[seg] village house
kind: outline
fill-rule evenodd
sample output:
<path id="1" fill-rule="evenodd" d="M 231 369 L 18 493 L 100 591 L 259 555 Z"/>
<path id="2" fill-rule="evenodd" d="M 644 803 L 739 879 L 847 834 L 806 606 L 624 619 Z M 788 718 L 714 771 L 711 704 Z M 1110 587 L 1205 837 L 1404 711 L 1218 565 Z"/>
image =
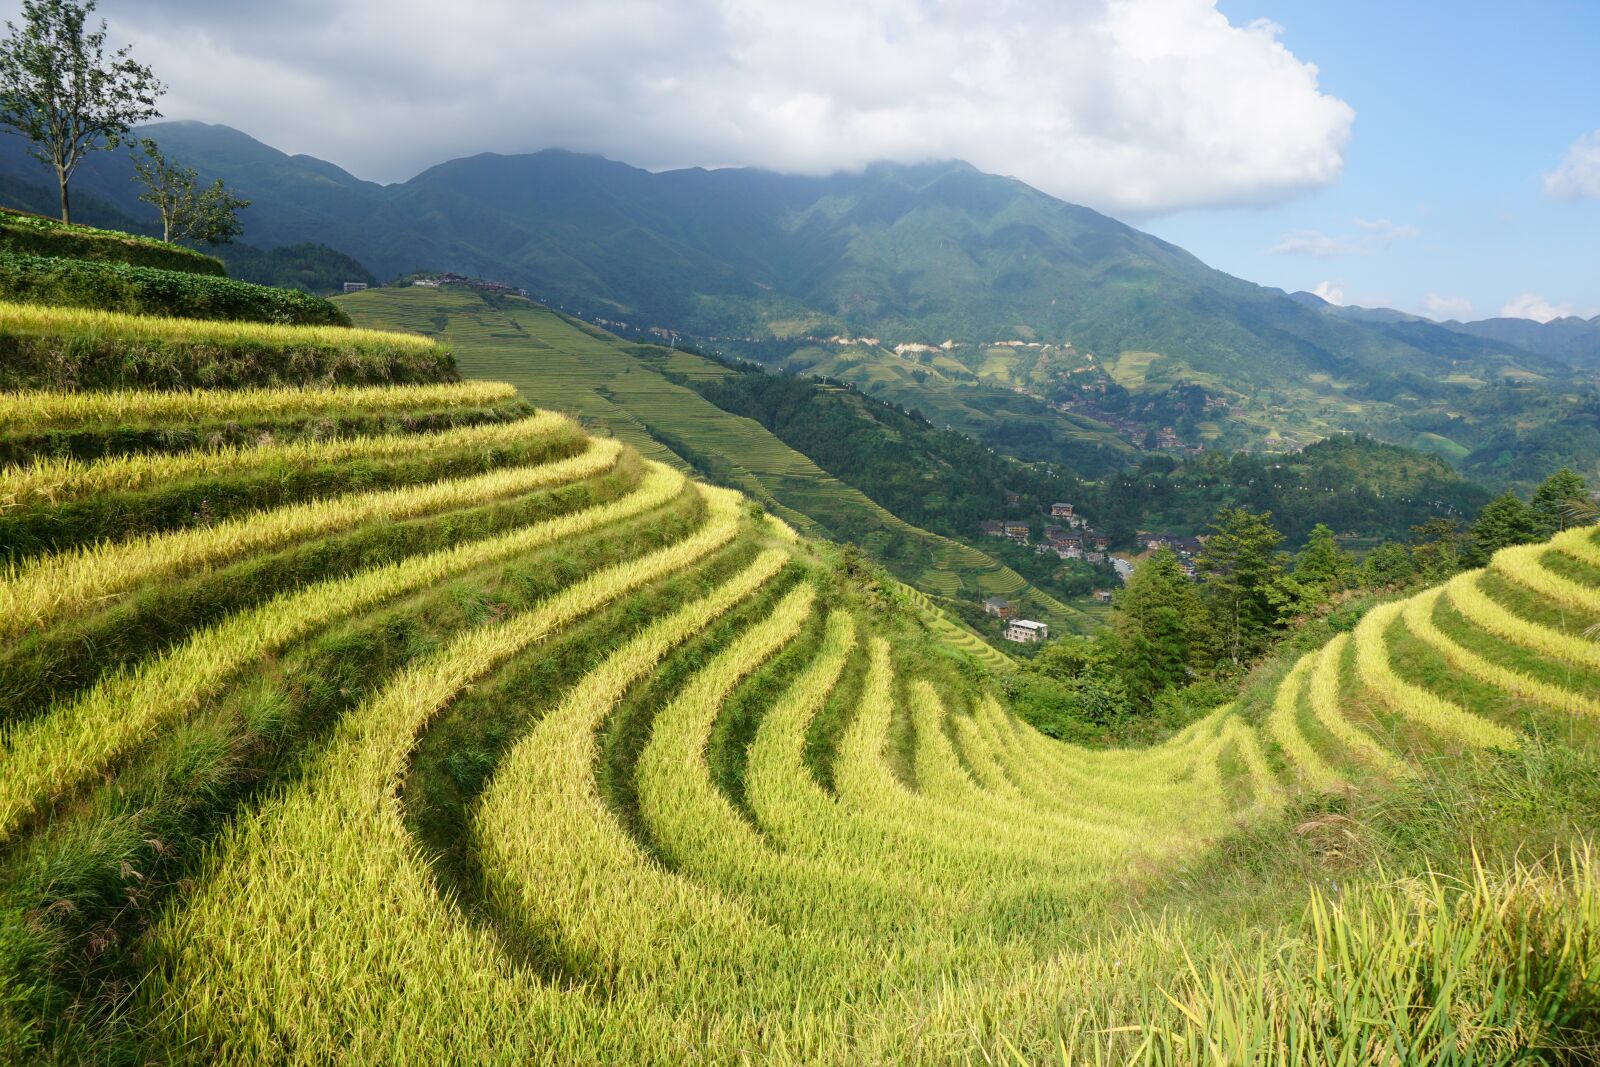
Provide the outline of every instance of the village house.
<path id="1" fill-rule="evenodd" d="M 1021 545 L 1028 545 L 1030 538 L 1030 528 L 1028 522 L 1016 521 L 1007 521 L 1004 525 L 1004 535 L 1009 539 Z"/>
<path id="2" fill-rule="evenodd" d="M 1095 589 L 1092 594 L 1094 600 L 1101 603 L 1111 603 L 1113 599 L 1113 591 L 1108 589 Z"/>
<path id="3" fill-rule="evenodd" d="M 369 288 L 368 283 L 362 282 L 352 282 L 348 281 L 343 283 L 343 292 L 347 294 L 351 293 L 364 291 Z"/>
<path id="4" fill-rule="evenodd" d="M 1010 621 L 1005 631 L 1004 635 L 1007 640 L 1018 643 L 1037 643 L 1048 639 L 1048 625 L 1037 621 L 1018 619 Z"/>
<path id="5" fill-rule="evenodd" d="M 1067 528 L 1056 525 L 1049 525 L 1044 528 L 1044 536 L 1047 542 L 1054 546 L 1060 547 L 1071 534 Z"/>
<path id="6" fill-rule="evenodd" d="M 1085 536 L 1086 544 L 1090 545 L 1097 550 L 1103 552 L 1109 547 L 1109 539 L 1108 535 L 1091 531 L 1086 531 Z"/>
<path id="7" fill-rule="evenodd" d="M 985 599 L 983 605 L 985 612 L 990 615 L 1006 620 L 1014 619 L 1017 614 L 1017 609 L 1012 603 L 1004 598 L 996 596 Z"/>
<path id="8" fill-rule="evenodd" d="M 1106 562 L 1107 556 L 1107 552 L 1100 550 L 1093 550 L 1085 552 L 1084 557 L 1085 561 L 1092 564 L 1102 564 Z"/>
<path id="9" fill-rule="evenodd" d="M 1005 536 L 1004 522 L 997 520 L 988 520 L 980 523 L 980 529 L 983 535 L 988 536 Z"/>
<path id="10" fill-rule="evenodd" d="M 1147 550 L 1154 551 L 1164 548 L 1173 549 L 1182 559 L 1197 555 L 1204 549 L 1203 543 L 1197 538 L 1169 532 L 1149 532 L 1141 531 L 1138 535 L 1139 542 Z"/>
<path id="11" fill-rule="evenodd" d="M 1059 518 L 1072 519 L 1074 512 L 1074 506 L 1070 503 L 1057 502 L 1051 505 L 1050 514 L 1052 518 Z"/>

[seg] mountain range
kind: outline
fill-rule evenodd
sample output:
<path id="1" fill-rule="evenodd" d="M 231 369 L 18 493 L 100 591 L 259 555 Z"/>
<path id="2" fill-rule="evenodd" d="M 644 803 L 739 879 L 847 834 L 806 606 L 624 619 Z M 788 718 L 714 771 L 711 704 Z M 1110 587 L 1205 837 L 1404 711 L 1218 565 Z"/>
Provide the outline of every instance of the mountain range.
<path id="1" fill-rule="evenodd" d="M 266 251 L 314 241 L 348 255 L 381 279 L 432 270 L 496 279 L 527 290 L 539 300 L 624 332 L 671 331 L 703 347 L 791 369 L 839 377 L 1029 458 L 1071 458 L 1069 443 L 1098 435 L 1103 456 L 1168 426 L 1182 445 L 1292 447 L 1340 430 L 1362 430 L 1464 461 L 1505 428 L 1504 410 L 1538 411 L 1517 433 L 1578 419 L 1556 436 L 1579 463 L 1600 462 L 1600 423 L 1586 381 L 1600 362 L 1600 321 L 1438 323 L 1404 313 L 1341 307 L 1231 277 L 1183 250 L 1104 215 L 959 162 L 872 165 L 858 172 L 811 178 L 747 169 L 648 171 L 595 156 L 557 150 L 453 159 L 391 186 L 365 181 L 324 160 L 281 152 L 229 127 L 180 121 L 142 128 L 172 156 L 250 197 L 243 240 Z M 147 225 L 153 210 L 138 201 L 125 153 L 93 153 L 74 186 L 89 222 L 97 210 Z M 0 195 L 47 187 L 51 177 L 12 137 L 0 138 Z M 1020 444 L 986 424 L 1008 394 L 1039 422 Z M 1003 344 L 1046 350 L 1018 374 Z M 906 359 L 907 346 L 944 345 L 948 359 Z"/>

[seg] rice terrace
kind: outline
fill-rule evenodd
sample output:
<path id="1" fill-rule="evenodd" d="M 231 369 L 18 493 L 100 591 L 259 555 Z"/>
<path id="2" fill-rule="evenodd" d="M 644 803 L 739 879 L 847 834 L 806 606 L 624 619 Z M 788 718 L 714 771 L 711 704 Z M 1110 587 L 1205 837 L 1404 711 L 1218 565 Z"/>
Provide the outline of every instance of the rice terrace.
<path id="1" fill-rule="evenodd" d="M 151 125 L 164 85 L 106 36 L 92 2 L 25 0 L 0 44 L 0 118 L 41 155 L 0 165 L 0 1064 L 246 1064 L 1575 1065 L 1600 1063 L 1600 522 L 1581 418 L 1594 370 L 1514 341 L 1323 310 L 1230 278 L 1191 300 L 1203 263 L 1109 219 L 967 166 L 905 165 L 895 197 L 860 190 L 899 164 L 819 178 L 746 171 L 619 172 L 580 156 L 520 157 L 531 206 L 478 175 L 433 201 L 455 163 L 390 187 L 196 123 Z M 1138 244 L 1137 255 L 1035 307 L 1027 280 Z M 972 292 L 926 276 L 959 250 L 1010 279 Z M 786 204 L 771 227 L 742 214 L 770 195 Z M 160 26 L 108 1 L 118 26 Z M 1014 225 L 1034 234 L 992 263 Z"/>

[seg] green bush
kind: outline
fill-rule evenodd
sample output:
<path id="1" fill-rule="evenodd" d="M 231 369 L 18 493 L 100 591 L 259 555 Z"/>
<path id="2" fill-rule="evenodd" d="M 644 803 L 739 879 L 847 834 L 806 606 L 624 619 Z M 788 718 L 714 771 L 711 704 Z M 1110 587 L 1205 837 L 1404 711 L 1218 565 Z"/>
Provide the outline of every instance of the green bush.
<path id="1" fill-rule="evenodd" d="M 42 216 L 0 209 L 0 252 L 16 255 L 31 255 L 127 264 L 202 275 L 225 276 L 225 267 L 219 259 L 188 248 L 143 236 L 64 223 Z"/>
<path id="2" fill-rule="evenodd" d="M 0 300 L 182 318 L 273 323 L 289 325 L 350 325 L 347 315 L 328 300 L 297 291 L 270 288 L 213 276 L 118 263 L 0 253 Z"/>

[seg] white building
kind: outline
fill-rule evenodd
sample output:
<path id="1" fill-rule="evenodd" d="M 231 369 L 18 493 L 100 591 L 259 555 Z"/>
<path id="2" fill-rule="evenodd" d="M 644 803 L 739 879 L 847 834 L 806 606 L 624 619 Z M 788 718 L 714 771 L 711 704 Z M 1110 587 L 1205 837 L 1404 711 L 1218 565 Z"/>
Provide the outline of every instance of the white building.
<path id="1" fill-rule="evenodd" d="M 1018 643 L 1032 643 L 1041 642 L 1048 639 L 1048 625 L 1037 621 L 1018 619 L 1014 619 L 1008 625 L 1004 633 L 1005 639 Z"/>

